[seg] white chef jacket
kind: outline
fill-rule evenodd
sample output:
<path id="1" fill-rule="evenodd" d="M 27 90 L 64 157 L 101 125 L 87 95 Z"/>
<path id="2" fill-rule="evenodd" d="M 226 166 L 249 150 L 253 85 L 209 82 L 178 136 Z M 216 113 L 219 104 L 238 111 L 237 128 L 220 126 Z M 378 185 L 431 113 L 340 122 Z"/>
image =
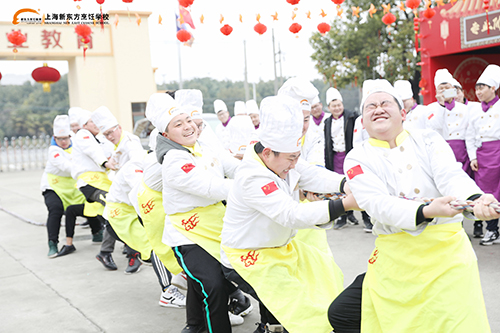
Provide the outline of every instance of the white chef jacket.
<path id="1" fill-rule="evenodd" d="M 307 131 L 303 138 L 301 140 L 301 157 L 309 163 L 312 164 L 324 166 L 325 162 L 324 151 L 325 150 L 324 143 L 324 135 L 322 136 L 313 132 Z"/>
<path id="2" fill-rule="evenodd" d="M 407 111 L 406 119 L 403 124 L 403 125 L 406 130 L 419 129 L 426 129 L 427 125 L 428 117 L 429 113 L 426 106 L 421 105 L 417 105 L 415 109 Z"/>
<path id="3" fill-rule="evenodd" d="M 191 211 L 197 207 L 204 207 L 215 204 L 226 199 L 233 180 L 224 177 L 234 178 L 234 174 L 239 165 L 239 161 L 229 155 L 223 154 L 213 150 L 208 146 L 200 146 L 202 157 L 182 150 L 174 149 L 167 151 L 162 164 L 163 193 L 163 205 L 166 213 L 163 237 L 163 242 L 172 247 L 190 244 L 195 244 L 174 228 L 167 215 Z"/>
<path id="4" fill-rule="evenodd" d="M 78 179 L 78 176 L 86 172 L 104 172 L 105 168 L 101 165 L 109 160 L 108 159 L 104 151 L 104 141 L 102 140 L 97 141 L 91 132 L 85 129 L 80 129 L 73 138 L 72 157 L 72 167 L 71 176 L 75 179 L 77 179 L 77 187 L 79 188 L 87 185 L 85 181 Z"/>
<path id="5" fill-rule="evenodd" d="M 71 177 L 71 168 L 72 164 L 71 159 L 71 154 L 65 150 L 60 147 L 55 145 L 51 145 L 48 150 L 48 157 L 46 165 L 41 180 L 40 188 L 42 192 L 46 190 L 52 190 L 52 188 L 49 184 L 47 174 L 52 174 L 57 176 L 66 177 Z"/>
<path id="6" fill-rule="evenodd" d="M 343 176 L 321 167 L 309 164 L 301 160 L 296 164 L 296 168 L 289 171 L 286 179 L 282 179 L 264 165 L 256 153 L 252 145 L 246 152 L 228 197 L 221 242 L 224 246 L 240 249 L 254 249 L 279 247 L 287 245 L 297 233 L 297 229 L 314 228 L 318 226 L 325 229 L 332 225 L 329 214 L 328 201 L 319 201 L 303 204 L 299 202 L 299 188 L 316 193 L 330 193 L 339 192 Z M 224 266 L 231 267 L 223 252 L 221 259 Z"/>
<path id="7" fill-rule="evenodd" d="M 314 133 L 324 138 L 324 124 L 326 119 L 331 116 L 331 113 L 327 112 L 325 112 L 323 117 L 319 125 L 315 125 L 317 124 L 315 123 L 312 115 L 310 117 L 308 132 Z"/>
<path id="8" fill-rule="evenodd" d="M 333 151 L 336 152 L 345 152 L 345 148 L 344 125 L 344 116 L 346 115 L 344 115 L 336 119 L 332 117 L 331 128 L 331 135 L 333 142 Z"/>
<path id="9" fill-rule="evenodd" d="M 345 159 L 344 168 L 349 186 L 360 208 L 364 209 L 371 216 L 373 225 L 373 233 L 377 235 L 405 232 L 415 236 L 421 234 L 427 225 L 460 222 L 463 218 L 460 214 L 452 218 L 435 218 L 429 223 L 422 223 L 416 226 L 416 215 L 421 202 L 404 199 L 399 197 L 414 198 L 435 198 L 449 195 L 464 200 L 475 194 L 483 193 L 475 183 L 462 169 L 461 163 L 457 162 L 450 147 L 439 134 L 431 130 L 416 130 L 404 131 L 398 136 L 396 141 L 397 147 L 390 149 L 387 142 L 376 140 L 371 138 L 352 150 Z"/>
<path id="10" fill-rule="evenodd" d="M 106 197 L 107 202 L 123 203 L 132 206 L 132 202 L 129 198 L 129 194 L 136 185 L 140 183 L 143 174 L 144 162 L 142 158 L 133 158 L 122 166 L 122 167 L 116 174 L 108 193 Z"/>
<path id="11" fill-rule="evenodd" d="M 216 128 L 215 132 L 222 145 L 225 148 L 223 149 L 229 150 L 230 139 L 230 135 L 229 130 L 225 127 L 224 127 L 222 123 L 219 123 Z"/>
<path id="12" fill-rule="evenodd" d="M 353 134 L 353 147 L 354 147 L 361 144 L 361 143 L 369 138 L 369 136 L 365 128 L 362 123 L 362 116 L 358 116 L 355 121 L 354 129 Z"/>
<path id="13" fill-rule="evenodd" d="M 477 149 L 481 147 L 483 142 L 487 142 L 500 140 L 500 101 L 498 101 L 486 112 L 483 111 L 480 103 L 477 103 L 471 110 L 469 117 L 469 125 L 466 134 L 466 143 L 468 155 L 471 161 L 477 158 L 476 153 Z"/>
<path id="14" fill-rule="evenodd" d="M 129 161 L 134 151 L 144 151 L 140 140 L 137 136 L 126 131 L 122 131 L 122 136 L 117 146 L 114 146 L 114 150 L 112 156 L 116 163 L 118 170 Z"/>
<path id="15" fill-rule="evenodd" d="M 469 123 L 469 114 L 468 107 L 461 103 L 455 102 L 455 106 L 451 111 L 436 102 L 427 105 L 428 115 L 428 128 L 436 131 L 446 140 L 465 140 L 466 131 Z"/>

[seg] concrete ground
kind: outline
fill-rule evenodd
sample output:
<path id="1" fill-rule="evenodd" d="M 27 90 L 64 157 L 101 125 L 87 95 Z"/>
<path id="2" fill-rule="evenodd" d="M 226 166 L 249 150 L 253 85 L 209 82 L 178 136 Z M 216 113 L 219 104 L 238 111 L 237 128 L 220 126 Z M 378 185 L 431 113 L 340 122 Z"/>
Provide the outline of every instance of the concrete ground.
<path id="1" fill-rule="evenodd" d="M 48 250 L 46 228 L 25 222 L 44 223 L 47 213 L 39 187 L 42 170 L 6 173 L 0 173 L 0 308 L 0 332 L 152 332 L 179 333 L 184 326 L 185 314 L 183 309 L 162 308 L 157 304 L 161 291 L 152 267 L 143 265 L 139 273 L 132 275 L 124 275 L 127 260 L 121 253 L 121 245 L 117 245 L 114 256 L 119 269 L 115 271 L 107 271 L 95 258 L 100 246 L 92 245 L 90 231 L 77 226 L 74 241 L 77 251 L 65 257 L 50 259 L 46 257 Z M 361 226 L 351 226 L 339 231 L 328 230 L 328 239 L 336 261 L 344 273 L 344 285 L 350 284 L 355 277 L 366 269 L 367 261 L 374 246 L 375 236 L 363 232 Z M 500 245 L 480 247 L 477 239 L 471 239 L 478 257 L 483 291 L 492 332 L 500 332 Z M 245 320 L 245 324 L 232 328 L 235 333 L 252 333 L 258 320 L 258 311 L 253 311 Z M 60 245 L 64 244 L 65 232 L 62 226 L 60 236 Z M 471 234 L 473 225 L 466 223 L 466 231 Z"/>

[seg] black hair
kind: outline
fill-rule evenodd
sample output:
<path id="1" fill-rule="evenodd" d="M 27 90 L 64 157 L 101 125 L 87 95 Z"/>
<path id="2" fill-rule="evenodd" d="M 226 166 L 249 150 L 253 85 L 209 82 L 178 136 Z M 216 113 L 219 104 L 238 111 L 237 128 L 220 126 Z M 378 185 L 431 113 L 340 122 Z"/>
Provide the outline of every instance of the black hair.
<path id="1" fill-rule="evenodd" d="M 260 141 L 255 144 L 254 149 L 257 154 L 261 154 L 265 148 Z M 271 151 L 274 153 L 275 157 L 278 157 L 280 153 L 279 152 Z"/>

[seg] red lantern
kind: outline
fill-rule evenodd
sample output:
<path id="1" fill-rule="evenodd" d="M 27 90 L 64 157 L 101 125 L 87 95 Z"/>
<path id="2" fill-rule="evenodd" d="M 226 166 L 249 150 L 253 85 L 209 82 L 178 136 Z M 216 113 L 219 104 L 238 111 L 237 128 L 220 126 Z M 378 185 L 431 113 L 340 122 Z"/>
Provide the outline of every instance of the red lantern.
<path id="1" fill-rule="evenodd" d="M 32 73 L 32 76 L 35 81 L 41 83 L 42 83 L 44 92 L 50 92 L 50 84 L 57 82 L 60 78 L 61 76 L 59 72 L 54 68 L 48 67 L 47 63 L 43 63 L 43 67 L 36 68 Z"/>
<path id="2" fill-rule="evenodd" d="M 191 39 L 191 35 L 187 30 L 183 29 L 182 29 L 178 31 L 176 36 L 179 41 L 184 43 L 185 42 L 189 41 Z"/>
<path id="3" fill-rule="evenodd" d="M 259 22 L 260 23 L 258 23 L 254 26 L 254 30 L 260 35 L 264 34 L 267 30 L 267 27 L 263 24 Z"/>
<path id="4" fill-rule="evenodd" d="M 2 74 L 0 72 L 0 81 L 2 78 Z"/>
<path id="5" fill-rule="evenodd" d="M 230 35 L 232 33 L 233 29 L 230 25 L 227 24 L 223 26 L 220 30 L 222 33 L 223 34 L 226 36 Z"/>
<path id="6" fill-rule="evenodd" d="M 330 26 L 328 23 L 323 23 L 325 22 L 321 23 L 317 26 L 318 31 L 322 34 L 324 35 L 325 33 L 329 32 L 331 27 Z"/>
<path id="7" fill-rule="evenodd" d="M 125 3 L 131 3 L 134 1 L 132 0 L 121 0 Z"/>
<path id="8" fill-rule="evenodd" d="M 336 4 L 338 6 L 339 6 L 345 1 L 343 0 L 332 0 L 332 2 Z"/>
<path id="9" fill-rule="evenodd" d="M 91 27 L 90 29 L 89 25 L 84 24 L 80 24 L 75 27 L 75 31 L 77 35 L 81 36 L 82 38 L 89 37 L 92 32 Z"/>
<path id="10" fill-rule="evenodd" d="M 16 47 L 20 47 L 27 39 L 26 35 L 22 34 L 20 30 L 16 31 L 12 31 L 11 33 L 7 34 L 8 41 L 11 43 L 15 46 L 13 50 L 14 53 L 17 53 L 18 51 Z"/>
<path id="11" fill-rule="evenodd" d="M 289 3 L 292 5 L 296 5 L 298 4 L 300 0 L 286 0 L 288 4 Z"/>
<path id="12" fill-rule="evenodd" d="M 407 8 L 411 8 L 413 10 L 417 9 L 420 6 L 421 0 L 406 0 L 406 2 L 405 3 Z"/>
<path id="13" fill-rule="evenodd" d="M 302 28 L 302 26 L 301 25 L 297 23 L 293 23 L 289 28 L 289 31 L 295 34 L 297 34 Z"/>
<path id="14" fill-rule="evenodd" d="M 181 6 L 186 8 L 193 4 L 194 0 L 179 0 L 179 3 Z"/>
<path id="15" fill-rule="evenodd" d="M 103 4 L 105 0 L 96 0 L 96 2 L 100 5 L 102 5 Z"/>
<path id="16" fill-rule="evenodd" d="M 386 14 L 382 17 L 382 22 L 388 26 L 392 24 L 396 21 L 396 16 L 390 12 Z"/>
<path id="17" fill-rule="evenodd" d="M 424 17 L 425 17 L 430 20 L 435 14 L 435 10 L 429 7 L 423 12 Z"/>

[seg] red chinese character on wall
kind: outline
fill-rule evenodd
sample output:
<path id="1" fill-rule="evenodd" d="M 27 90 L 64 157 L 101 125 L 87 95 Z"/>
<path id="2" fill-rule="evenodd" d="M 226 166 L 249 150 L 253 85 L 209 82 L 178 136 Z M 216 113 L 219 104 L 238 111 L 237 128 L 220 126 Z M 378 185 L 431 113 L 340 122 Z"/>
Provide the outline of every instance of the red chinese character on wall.
<path id="1" fill-rule="evenodd" d="M 42 34 L 42 43 L 45 47 L 43 48 L 47 49 L 52 43 L 53 40 L 55 44 L 51 47 L 54 48 L 57 46 L 62 47 L 59 43 L 60 42 L 60 38 L 61 32 L 58 32 L 55 30 L 51 32 L 43 29 Z"/>
<path id="2" fill-rule="evenodd" d="M 77 36 L 78 49 L 79 49 L 85 46 L 85 44 L 80 36 Z M 93 47 L 93 40 L 91 34 L 88 38 L 90 39 L 90 42 L 86 45 L 88 45 L 88 49 L 92 49 Z"/>

